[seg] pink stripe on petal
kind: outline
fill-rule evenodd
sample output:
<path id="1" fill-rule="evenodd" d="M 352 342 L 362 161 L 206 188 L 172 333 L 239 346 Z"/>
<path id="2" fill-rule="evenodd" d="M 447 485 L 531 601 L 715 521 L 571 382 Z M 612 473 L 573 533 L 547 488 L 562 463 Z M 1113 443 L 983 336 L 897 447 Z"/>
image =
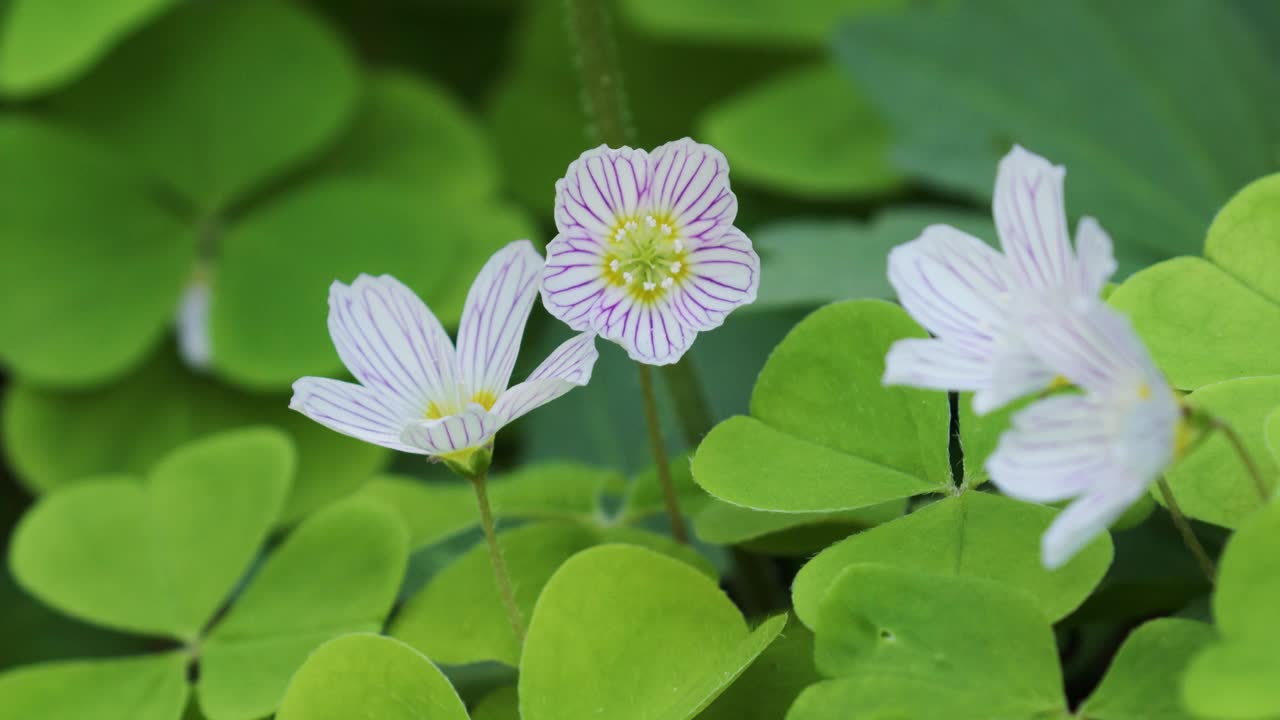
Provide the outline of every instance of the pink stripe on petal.
<path id="1" fill-rule="evenodd" d="M 506 388 L 517 357 L 525 326 L 537 294 L 544 263 L 541 256 L 528 240 L 519 240 L 511 243 L 493 255 L 480 272 L 469 291 L 459 328 L 457 353 L 460 382 L 466 387 L 464 401 L 481 391 L 496 397 Z"/>
<path id="2" fill-rule="evenodd" d="M 326 378 L 304 377 L 294 383 L 290 408 L 335 431 L 364 441 L 401 451 L 422 454 L 421 450 L 401 442 L 400 434 L 404 426 L 415 417 L 397 397 L 383 395 L 362 386 Z"/>
<path id="3" fill-rule="evenodd" d="M 602 336 L 619 344 L 633 360 L 650 365 L 664 365 L 677 362 L 690 347 L 697 333 L 680 322 L 668 299 L 646 302 L 636 301 L 626 289 L 610 287 L 602 301 L 602 311 L 596 318 L 595 327 Z"/>
<path id="4" fill-rule="evenodd" d="M 635 217 L 647 201 L 649 161 L 646 151 L 627 147 L 615 149 L 603 145 L 583 153 L 568 167 L 565 177 L 556 182 L 555 222 L 559 232 L 587 237 L 603 243 L 606 237 L 619 223 L 620 218 Z"/>
<path id="5" fill-rule="evenodd" d="M 728 313 L 740 306 L 754 301 L 758 290 L 760 271 L 760 261 L 749 240 L 735 228 L 731 228 L 716 241 L 700 243 L 687 255 L 688 276 L 671 290 L 670 302 L 672 310 L 684 325 L 693 330 L 706 331 L 721 325 Z"/>
<path id="6" fill-rule="evenodd" d="M 400 437 L 401 441 L 416 448 L 418 452 L 436 456 L 444 455 L 484 446 L 490 442 L 503 423 L 499 416 L 486 410 L 478 403 L 471 403 L 459 414 L 437 419 L 418 420 L 405 427 Z"/>
<path id="7" fill-rule="evenodd" d="M 606 287 L 607 282 L 604 276 L 600 257 L 589 250 L 580 249 L 573 239 L 560 234 L 547 247 L 548 256 L 541 279 L 541 294 L 544 307 L 554 316 L 575 330 L 582 331 L 592 327 L 592 318 Z"/>
<path id="8" fill-rule="evenodd" d="M 360 275 L 350 287 L 335 281 L 330 289 L 328 326 L 336 349 L 347 369 L 366 387 L 382 395 L 393 395 L 420 415 L 432 400 L 453 398 L 455 383 L 455 355 L 453 346 L 440 323 L 417 295 L 393 277 Z"/>
<path id="9" fill-rule="evenodd" d="M 530 376 L 528 380 L 510 388 L 499 398 L 492 411 L 505 424 L 563 395 L 572 389 L 588 383 L 598 355 L 594 342 L 596 336 L 592 333 L 582 333 L 559 346 Z"/>
<path id="10" fill-rule="evenodd" d="M 979 240 L 944 224 L 927 227 L 917 239 L 894 248 L 889 255 L 888 277 L 906 311 L 932 334 L 942 337 L 956 336 L 959 341 L 973 344 L 975 351 L 978 344 L 990 344 L 1004 324 L 1009 292 L 1007 259 Z"/>
<path id="11" fill-rule="evenodd" d="M 1016 145 L 1000 162 L 994 194 L 993 212 L 1001 244 L 1020 284 L 1029 288 L 1079 288 L 1067 227 L 1063 191 L 1065 170 Z"/>
<path id="12" fill-rule="evenodd" d="M 730 188 L 728 177 L 729 165 L 724 155 L 712 146 L 698 143 L 688 137 L 659 146 L 650 155 L 652 181 L 650 202 L 654 212 L 672 215 L 685 238 L 715 239 L 736 219 L 737 201 Z"/>

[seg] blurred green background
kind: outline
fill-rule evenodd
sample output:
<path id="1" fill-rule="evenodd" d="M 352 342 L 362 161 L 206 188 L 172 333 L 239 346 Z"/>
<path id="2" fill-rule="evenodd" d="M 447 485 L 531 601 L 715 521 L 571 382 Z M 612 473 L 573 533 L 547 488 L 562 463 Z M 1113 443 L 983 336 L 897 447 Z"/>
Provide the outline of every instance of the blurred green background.
<path id="1" fill-rule="evenodd" d="M 393 273 L 421 293 L 446 324 L 456 322 L 469 281 L 490 253 L 515 238 L 550 241 L 554 182 L 577 155 L 594 144 L 583 115 L 562 2 L 553 0 L 5 0 L 0 7 L 0 361 L 3 372 L 1 522 L 4 538 L 35 494 L 111 472 L 141 472 L 180 443 L 227 428 L 270 423 L 292 434 L 300 453 L 300 470 L 283 514 L 291 523 L 388 471 L 448 483 L 439 469 L 342 438 L 287 410 L 289 384 L 299 376 L 342 373 L 325 328 L 327 286 L 362 273 Z M 764 258 L 760 300 L 696 343 L 692 354 L 718 418 L 746 410 L 756 373 L 773 347 L 808 310 L 834 299 L 889 296 L 884 255 L 931 223 L 947 221 L 994 242 L 988 207 L 996 162 L 1015 141 L 1067 167 L 1068 214 L 1096 216 L 1115 238 L 1123 274 L 1172 255 L 1197 253 L 1212 215 L 1238 188 L 1280 165 L 1280 6 L 1260 0 L 910 2 L 902 0 L 620 0 L 610 3 L 639 145 L 650 147 L 688 134 L 728 155 L 743 227 Z M 551 459 L 582 461 L 632 475 L 648 464 L 635 375 L 621 350 L 604 346 L 593 383 L 524 419 L 499 438 L 501 466 Z M 21 594 L 6 573 L 0 580 L 0 669 L 43 659 L 119 654 L 142 642 L 66 620 Z M 517 378 L 568 334 L 539 309 L 527 334 Z M 179 308 L 204 296 L 208 315 L 197 311 L 179 334 Z M 672 449 L 685 445 L 670 421 Z"/>

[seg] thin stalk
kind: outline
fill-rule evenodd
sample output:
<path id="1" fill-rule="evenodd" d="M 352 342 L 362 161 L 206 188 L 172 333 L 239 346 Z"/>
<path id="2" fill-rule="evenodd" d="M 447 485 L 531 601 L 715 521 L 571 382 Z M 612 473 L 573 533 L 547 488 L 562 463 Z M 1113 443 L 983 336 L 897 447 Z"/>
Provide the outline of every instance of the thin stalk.
<path id="1" fill-rule="evenodd" d="M 1211 427 L 1221 432 L 1231 444 L 1242 463 L 1250 475 L 1260 499 L 1264 505 L 1271 500 L 1271 490 L 1267 485 L 1257 464 L 1238 433 L 1229 423 L 1216 417 L 1211 419 Z"/>
<path id="2" fill-rule="evenodd" d="M 1183 513 L 1174 496 L 1171 487 L 1162 476 L 1157 482 L 1158 486 L 1173 520 L 1185 544 L 1193 555 L 1211 584 L 1216 580 L 1216 568 L 1213 561 L 1195 534 L 1189 522 Z"/>
<path id="3" fill-rule="evenodd" d="M 475 490 L 481 521 L 488 547 L 492 566 L 498 591 L 507 613 L 509 622 L 519 645 L 522 646 L 525 638 L 525 629 L 521 613 L 516 602 L 508 571 L 498 540 L 494 521 L 487 493 L 485 473 L 481 473 L 470 478 Z"/>
<path id="4" fill-rule="evenodd" d="M 669 460 L 666 453 L 653 383 L 652 372 L 649 366 L 638 362 L 640 385 L 650 444 L 663 493 L 665 506 L 672 528 L 672 537 L 682 544 L 688 544 L 688 535 L 680 509 L 676 491 L 670 473 Z"/>

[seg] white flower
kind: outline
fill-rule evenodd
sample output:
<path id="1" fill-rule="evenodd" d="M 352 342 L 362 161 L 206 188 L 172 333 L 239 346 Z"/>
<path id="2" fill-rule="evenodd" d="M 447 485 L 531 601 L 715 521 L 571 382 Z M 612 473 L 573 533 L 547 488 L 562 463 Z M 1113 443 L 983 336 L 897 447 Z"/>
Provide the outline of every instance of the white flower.
<path id="1" fill-rule="evenodd" d="M 655 366 L 677 362 L 699 333 L 720 326 L 730 310 L 755 300 L 759 278 L 759 260 L 748 238 L 735 228 L 736 199 L 729 187 L 727 162 L 720 151 L 687 138 L 660 146 L 650 154 L 640 149 L 599 147 L 582 154 L 556 184 L 555 220 L 560 234 L 547 246 L 548 258 L 542 284 L 543 304 L 551 313 L 577 330 L 593 330 L 622 346 L 634 360 Z"/>
<path id="2" fill-rule="evenodd" d="M 175 319 L 175 323 L 179 354 L 188 367 L 199 372 L 208 371 L 212 365 L 212 343 L 210 329 L 211 288 L 207 270 L 200 269 L 196 272 L 181 297 Z"/>
<path id="3" fill-rule="evenodd" d="M 894 344 L 886 358 L 885 383 L 958 391 L 976 391 L 972 405 L 977 413 L 989 412 L 1016 398 L 1050 385 L 1056 376 L 1029 350 L 1024 325 L 1016 321 L 1018 305 L 1046 296 L 1065 303 L 1076 297 L 1096 297 L 1115 269 L 1110 239 L 1093 218 L 1083 218 L 1077 229 L 1075 254 L 1070 245 L 1063 199 L 1064 169 L 1017 146 L 1000 162 L 993 203 L 995 223 L 1004 254 L 948 225 L 929 226 L 918 239 L 893 249 L 889 258 L 889 277 L 905 309 L 936 338 L 902 340 Z"/>
<path id="4" fill-rule="evenodd" d="M 468 458 L 475 449 L 487 447 L 501 426 L 589 381 L 597 354 L 592 333 L 583 333 L 565 342 L 522 383 L 508 387 L 524 328 L 536 297 L 543 261 L 530 242 L 523 240 L 509 244 L 486 263 L 469 291 L 460 325 L 457 351 L 438 320 L 415 293 L 391 276 L 359 276 L 350 287 L 336 281 L 330 288 L 329 330 L 340 358 L 360 384 L 307 376 L 294 383 L 290 407 L 341 433 L 396 450 L 455 460 Z"/>
<path id="5" fill-rule="evenodd" d="M 1057 517 L 1042 539 L 1042 561 L 1047 568 L 1058 568 L 1096 536 L 1103 532 L 1135 501 L 1184 448 L 1187 436 L 1178 400 L 1148 354 L 1127 319 L 1096 298 L 1079 298 L 1069 303 L 1040 303 L 1025 311 L 1025 340 L 1044 364 L 1082 390 L 1082 394 L 1060 394 L 1039 401 L 1014 415 L 1011 427 L 985 465 L 995 485 L 1008 496 L 1035 502 L 1054 502 L 1070 498 L 1077 499 Z"/>

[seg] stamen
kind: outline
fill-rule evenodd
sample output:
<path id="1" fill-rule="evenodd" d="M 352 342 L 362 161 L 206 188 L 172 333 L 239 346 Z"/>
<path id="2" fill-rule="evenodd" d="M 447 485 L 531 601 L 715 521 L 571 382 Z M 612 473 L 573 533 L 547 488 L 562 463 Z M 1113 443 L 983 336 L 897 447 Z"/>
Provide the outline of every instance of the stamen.
<path id="1" fill-rule="evenodd" d="M 674 242 L 674 248 L 676 252 L 684 252 L 684 242 L 680 239 L 675 239 Z"/>
<path id="2" fill-rule="evenodd" d="M 653 228 L 657 226 L 657 222 L 651 215 L 647 215 L 645 219 L 646 223 L 648 227 Z"/>
<path id="3" fill-rule="evenodd" d="M 609 264 L 610 269 L 615 272 L 619 271 L 620 265 L 619 259 L 613 259 Z"/>
<path id="4" fill-rule="evenodd" d="M 660 229 L 664 235 L 672 235 L 672 229 L 670 225 L 663 223 Z"/>
<path id="5" fill-rule="evenodd" d="M 633 220 L 627 222 L 624 227 L 625 230 L 635 230 L 637 227 L 637 223 Z"/>
<path id="6" fill-rule="evenodd" d="M 671 264 L 670 269 L 673 274 L 677 274 L 681 271 L 682 267 L 682 262 L 676 261 Z"/>
<path id="7" fill-rule="evenodd" d="M 649 281 L 643 282 L 643 289 L 646 291 L 653 291 L 656 287 L 655 283 Z"/>
<path id="8" fill-rule="evenodd" d="M 633 273 L 628 272 L 624 272 L 623 275 L 624 284 L 630 285 L 634 279 Z"/>
<path id="9" fill-rule="evenodd" d="M 671 288 L 674 284 L 674 279 L 668 276 L 662 281 L 661 286 L 663 289 L 667 289 Z"/>

